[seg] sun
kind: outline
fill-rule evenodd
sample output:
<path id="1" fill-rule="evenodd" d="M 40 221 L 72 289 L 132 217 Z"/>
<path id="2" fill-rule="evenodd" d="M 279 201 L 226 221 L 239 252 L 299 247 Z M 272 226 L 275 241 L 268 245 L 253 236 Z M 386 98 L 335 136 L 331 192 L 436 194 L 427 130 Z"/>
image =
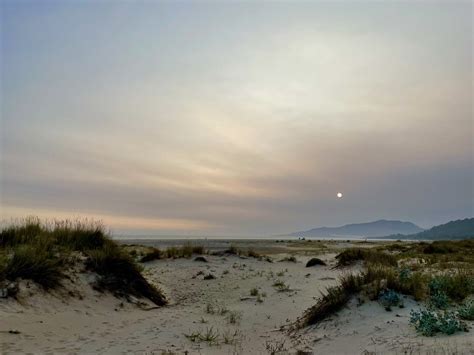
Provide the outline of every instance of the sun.
<path id="1" fill-rule="evenodd" d="M 340 192 L 337 193 L 337 198 L 342 198 L 343 194 Z"/>

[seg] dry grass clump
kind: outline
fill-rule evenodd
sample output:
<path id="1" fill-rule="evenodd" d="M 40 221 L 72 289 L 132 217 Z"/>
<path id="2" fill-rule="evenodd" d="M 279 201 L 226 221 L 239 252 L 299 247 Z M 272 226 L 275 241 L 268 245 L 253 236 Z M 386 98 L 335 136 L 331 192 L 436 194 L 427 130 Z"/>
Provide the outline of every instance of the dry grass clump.
<path id="1" fill-rule="evenodd" d="M 354 264 L 358 261 L 363 261 L 367 263 L 371 263 L 384 265 L 391 266 L 397 266 L 397 259 L 392 255 L 376 249 L 352 248 L 351 249 L 347 249 L 336 256 L 338 262 L 336 267 L 341 267 L 350 266 Z"/>
<path id="2" fill-rule="evenodd" d="M 158 305 L 162 305 L 167 302 L 161 292 L 146 281 L 140 273 L 140 269 L 130 256 L 122 250 L 117 243 L 110 239 L 104 228 L 100 223 L 92 222 L 86 220 L 42 222 L 37 218 L 31 217 L 2 228 L 0 232 L 0 261 L 0 281 L 5 280 L 29 279 L 47 289 L 51 289 L 61 285 L 61 279 L 65 277 L 64 270 L 70 262 L 71 252 L 78 252 L 87 257 L 86 266 L 92 271 L 99 275 L 98 284 L 102 290 L 108 290 L 116 294 L 125 295 L 131 294 L 140 297 L 146 297 Z"/>

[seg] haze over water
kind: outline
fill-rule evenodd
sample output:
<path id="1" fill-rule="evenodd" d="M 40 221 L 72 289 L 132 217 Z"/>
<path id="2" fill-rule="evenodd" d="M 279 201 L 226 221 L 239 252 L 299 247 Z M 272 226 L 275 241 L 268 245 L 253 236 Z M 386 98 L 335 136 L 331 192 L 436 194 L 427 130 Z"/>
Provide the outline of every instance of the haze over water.
<path id="1" fill-rule="evenodd" d="M 472 91 L 472 2 L 282 2 L 278 3 L 134 2 L 2 1 L 1 6 L 1 194 L 1 217 L 7 219 L 31 214 L 57 218 L 81 216 L 102 220 L 120 235 L 267 236 L 315 227 L 387 219 L 407 220 L 426 228 L 449 220 L 473 216 L 474 186 Z"/>

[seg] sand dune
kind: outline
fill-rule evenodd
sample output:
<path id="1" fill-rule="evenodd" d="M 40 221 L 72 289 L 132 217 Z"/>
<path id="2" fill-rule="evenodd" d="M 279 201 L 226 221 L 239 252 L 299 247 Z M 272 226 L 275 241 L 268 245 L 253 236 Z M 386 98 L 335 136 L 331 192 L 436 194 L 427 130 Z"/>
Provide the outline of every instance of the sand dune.
<path id="1" fill-rule="evenodd" d="M 472 333 L 458 333 L 452 336 L 420 337 L 408 323 L 410 309 L 420 307 L 417 303 L 407 298 L 403 309 L 386 312 L 380 304 L 372 301 L 357 307 L 355 299 L 340 313 L 317 325 L 297 331 L 290 331 L 290 326 L 306 309 L 314 304 L 322 291 L 337 283 L 337 278 L 347 270 L 332 269 L 335 263 L 334 250 L 319 256 L 329 265 L 305 268 L 309 256 L 297 256 L 297 262 L 277 262 L 289 254 L 272 254 L 274 262 L 233 255 L 218 256 L 206 255 L 207 262 L 199 262 L 192 259 L 170 259 L 158 260 L 145 264 L 144 273 L 148 280 L 160 286 L 171 302 L 167 307 L 156 308 L 150 303 L 133 299 L 129 302 L 92 290 L 84 274 L 74 274 L 64 290 L 45 293 L 31 283 L 22 282 L 19 302 L 11 299 L 0 301 L 0 336 L 2 353 L 108 353 L 245 354 L 294 353 L 298 350 L 316 354 L 405 353 L 470 353 L 474 343 Z M 193 339 L 193 334 L 207 334 L 218 338 L 208 341 Z M 289 287 L 282 291 L 273 286 L 278 279 Z M 258 292 L 258 296 L 250 296 L 254 287 Z M 216 279 L 203 280 L 211 273 Z M 271 249 L 276 243 L 269 241 L 267 247 Z M 333 243 L 333 248 L 339 248 L 342 244 Z M 357 271 L 360 266 L 354 266 L 350 271 Z M 19 334 L 9 333 L 10 330 L 18 330 Z"/>

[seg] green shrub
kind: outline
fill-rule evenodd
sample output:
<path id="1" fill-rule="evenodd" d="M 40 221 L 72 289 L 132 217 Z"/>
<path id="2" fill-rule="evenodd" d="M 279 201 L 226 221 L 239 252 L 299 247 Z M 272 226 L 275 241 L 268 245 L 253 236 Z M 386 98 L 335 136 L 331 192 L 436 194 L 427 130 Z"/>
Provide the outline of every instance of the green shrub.
<path id="1" fill-rule="evenodd" d="M 447 297 L 455 301 L 462 301 L 468 296 L 474 293 L 474 274 L 469 271 L 460 270 L 455 273 L 437 276 L 432 279 L 429 284 L 430 294 L 445 293 Z"/>
<path id="2" fill-rule="evenodd" d="M 403 306 L 403 302 L 401 297 L 396 291 L 389 289 L 382 291 L 379 296 L 379 302 L 384 306 L 387 311 L 391 310 L 391 307 L 398 306 Z"/>
<path id="3" fill-rule="evenodd" d="M 470 320 L 470 321 L 474 320 L 474 300 L 471 300 L 466 302 L 459 308 L 458 313 L 460 318 L 466 320 Z"/>
<path id="4" fill-rule="evenodd" d="M 436 312 L 427 310 L 414 311 L 413 309 L 410 313 L 410 323 L 415 326 L 415 329 L 424 336 L 433 336 L 439 332 L 449 335 L 453 334 L 458 331 L 465 331 L 467 326 L 458 319 L 453 312 L 444 312 L 440 311 Z"/>

